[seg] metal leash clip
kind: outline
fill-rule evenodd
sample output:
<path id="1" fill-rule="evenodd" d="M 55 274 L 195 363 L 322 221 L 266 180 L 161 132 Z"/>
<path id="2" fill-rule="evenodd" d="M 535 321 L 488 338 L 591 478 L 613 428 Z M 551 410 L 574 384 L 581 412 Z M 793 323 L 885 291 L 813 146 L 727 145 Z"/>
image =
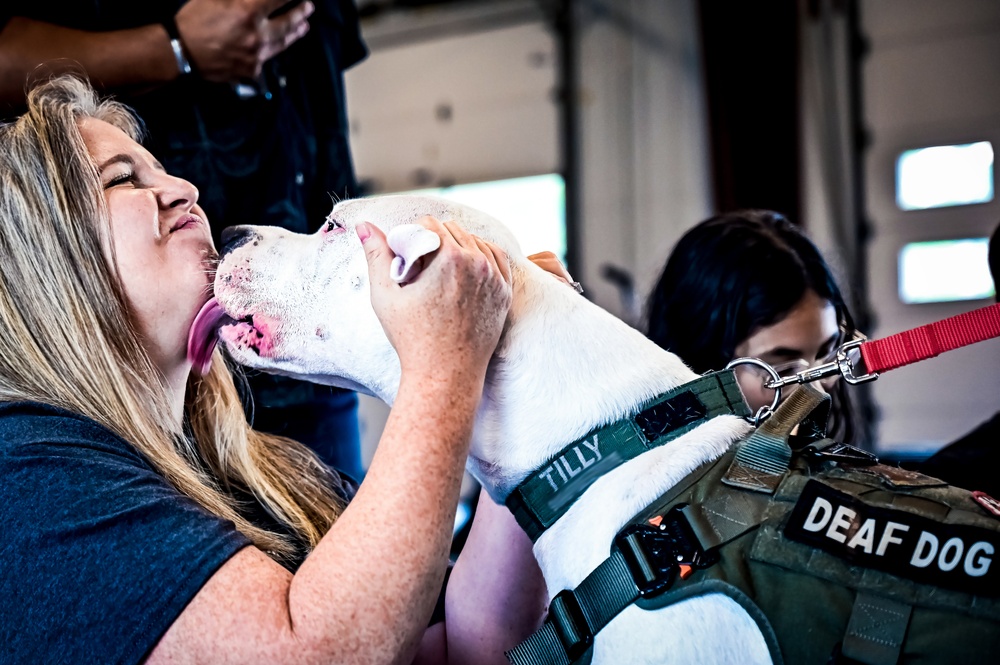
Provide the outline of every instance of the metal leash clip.
<path id="1" fill-rule="evenodd" d="M 861 360 L 860 351 L 852 356 L 852 352 L 858 349 L 868 340 L 862 337 L 845 343 L 838 349 L 834 360 L 802 371 L 787 377 L 773 378 L 765 383 L 765 388 L 777 390 L 788 385 L 809 383 L 833 376 L 841 376 L 850 384 L 859 384 L 878 379 L 878 372 L 857 374 L 857 367 Z"/>
<path id="2" fill-rule="evenodd" d="M 757 358 L 747 357 L 740 357 L 729 362 L 725 367 L 726 370 L 734 369 L 741 365 L 749 365 L 758 367 L 764 370 L 772 379 L 764 383 L 765 387 L 770 389 L 773 383 L 775 393 L 771 404 L 762 406 L 758 409 L 754 415 L 746 418 L 754 427 L 757 427 L 771 415 L 777 407 L 781 399 L 781 377 L 772 366 Z"/>

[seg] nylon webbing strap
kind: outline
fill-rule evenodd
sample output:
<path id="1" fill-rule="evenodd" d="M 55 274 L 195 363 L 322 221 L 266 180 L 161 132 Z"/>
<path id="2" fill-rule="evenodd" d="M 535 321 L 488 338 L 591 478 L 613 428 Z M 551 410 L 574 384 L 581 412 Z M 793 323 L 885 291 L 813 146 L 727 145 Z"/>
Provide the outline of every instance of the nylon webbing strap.
<path id="1" fill-rule="evenodd" d="M 546 622 L 543 626 L 526 640 L 511 650 L 504 653 L 511 665 L 570 665 L 571 662 L 566 654 L 553 623 Z"/>
<path id="2" fill-rule="evenodd" d="M 878 373 L 939 355 L 944 352 L 989 339 L 1000 336 L 1000 303 L 955 316 L 881 339 L 863 343 L 859 348 L 868 373 Z"/>
<path id="3" fill-rule="evenodd" d="M 913 606 L 868 593 L 859 592 L 856 597 L 848 623 L 842 646 L 842 655 L 867 665 L 896 665 L 899 659 Z"/>
<path id="4" fill-rule="evenodd" d="M 518 523 L 533 541 L 564 514 L 592 483 L 611 470 L 653 448 L 666 444 L 716 416 L 730 414 L 744 417 L 750 414 L 732 371 L 727 370 L 706 375 L 672 390 L 644 405 L 638 414 L 599 429 L 565 447 L 543 467 L 537 469 L 508 496 L 506 504 Z"/>
<path id="5" fill-rule="evenodd" d="M 622 611 L 641 597 L 640 584 L 649 592 L 649 585 L 663 585 L 653 596 L 670 588 L 675 578 L 664 571 L 664 566 L 672 567 L 684 562 L 697 566 L 701 556 L 708 550 L 722 546 L 758 526 L 763 520 L 771 497 L 761 494 L 730 489 L 716 483 L 704 502 L 669 507 L 671 491 L 656 501 L 657 513 L 666 513 L 654 522 L 646 517 L 651 513 L 640 513 L 618 536 L 610 555 L 574 589 L 562 591 L 553 598 L 545 623 L 529 638 L 505 654 L 513 665 L 568 665 L 576 662 L 592 645 L 594 636 Z M 633 530 L 638 524 L 652 531 L 654 523 L 673 544 L 688 543 L 678 549 L 655 542 L 658 537 L 640 529 L 638 536 Z M 671 516 L 690 527 L 690 535 L 669 526 Z M 635 568 L 630 568 L 624 550 L 628 550 L 636 563 Z M 698 550 L 698 555 L 690 558 L 691 546 Z M 693 475 L 704 476 L 706 470 L 702 467 Z"/>
<path id="6" fill-rule="evenodd" d="M 766 493 L 773 493 L 789 466 L 792 452 L 787 441 L 792 430 L 823 403 L 828 410 L 829 397 L 804 383 L 783 401 L 771 416 L 739 446 L 734 459 L 722 482 L 729 485 Z"/>
<path id="7" fill-rule="evenodd" d="M 572 592 L 562 592 L 552 602 L 549 617 L 541 628 L 527 640 L 504 654 L 513 665 L 568 665 L 572 662 L 567 652 L 571 650 L 575 639 L 579 650 L 585 651 L 590 644 L 592 637 L 639 597 L 639 592 L 621 552 L 616 550 Z"/>
<path id="8" fill-rule="evenodd" d="M 770 497 L 756 492 L 737 492 L 730 490 L 713 493 L 701 504 L 689 504 L 681 509 L 701 547 L 705 550 L 712 550 L 736 538 L 761 524 L 770 501 Z"/>

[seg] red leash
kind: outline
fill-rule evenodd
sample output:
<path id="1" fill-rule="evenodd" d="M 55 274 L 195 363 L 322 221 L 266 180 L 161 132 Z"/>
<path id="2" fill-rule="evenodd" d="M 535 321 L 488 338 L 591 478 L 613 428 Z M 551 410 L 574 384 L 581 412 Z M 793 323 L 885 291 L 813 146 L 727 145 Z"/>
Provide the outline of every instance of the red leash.
<path id="1" fill-rule="evenodd" d="M 764 384 L 769 388 L 779 388 L 786 385 L 809 382 L 840 374 L 850 383 L 854 384 L 874 380 L 880 373 L 936 356 L 941 353 L 1000 336 L 1000 303 L 898 333 L 879 340 L 853 340 L 841 346 L 834 361 L 810 368 L 790 377 L 781 378 L 771 369 L 772 379 Z M 863 360 L 865 373 L 856 372 L 856 367 L 858 359 Z"/>
<path id="2" fill-rule="evenodd" d="M 955 316 L 880 339 L 862 343 L 859 349 L 868 373 L 878 373 L 933 357 L 945 352 L 1000 336 L 1000 303 Z"/>

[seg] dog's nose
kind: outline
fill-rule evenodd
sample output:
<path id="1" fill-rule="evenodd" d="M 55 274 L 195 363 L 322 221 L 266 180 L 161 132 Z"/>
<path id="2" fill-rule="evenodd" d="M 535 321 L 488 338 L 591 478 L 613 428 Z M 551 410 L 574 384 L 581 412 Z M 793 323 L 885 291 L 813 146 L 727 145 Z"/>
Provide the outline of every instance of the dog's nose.
<path id="1" fill-rule="evenodd" d="M 235 226 L 224 229 L 221 235 L 222 249 L 221 247 L 220 256 L 224 256 L 241 246 L 257 238 L 258 234 L 250 226 Z"/>

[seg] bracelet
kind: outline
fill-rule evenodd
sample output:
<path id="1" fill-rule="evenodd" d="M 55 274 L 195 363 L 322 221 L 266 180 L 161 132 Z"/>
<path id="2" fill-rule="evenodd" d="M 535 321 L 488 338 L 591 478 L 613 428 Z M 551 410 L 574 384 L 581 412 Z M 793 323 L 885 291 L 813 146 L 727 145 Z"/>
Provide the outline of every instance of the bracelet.
<path id="1" fill-rule="evenodd" d="M 192 67 L 185 53 L 181 42 L 179 32 L 174 17 L 170 16 L 161 23 L 167 32 L 180 75 L 186 75 L 192 73 Z"/>

